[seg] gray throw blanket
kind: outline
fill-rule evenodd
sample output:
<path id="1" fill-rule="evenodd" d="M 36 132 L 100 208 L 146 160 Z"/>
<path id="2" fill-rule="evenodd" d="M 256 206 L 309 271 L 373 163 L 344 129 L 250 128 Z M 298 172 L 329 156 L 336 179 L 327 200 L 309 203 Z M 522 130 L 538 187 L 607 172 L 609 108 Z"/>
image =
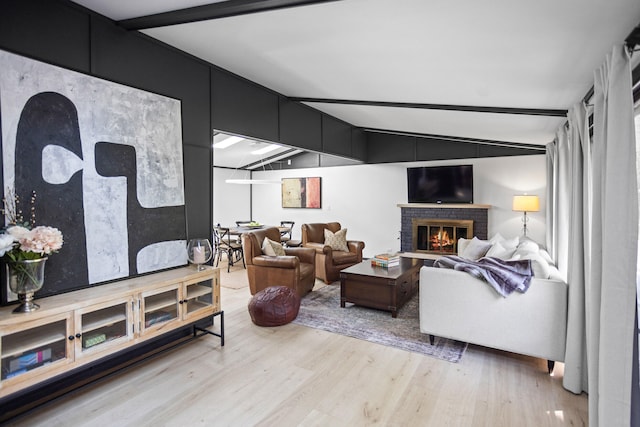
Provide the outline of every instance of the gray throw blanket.
<path id="1" fill-rule="evenodd" d="M 514 291 L 518 291 L 524 293 L 528 290 L 533 274 L 531 260 L 521 260 L 507 261 L 491 257 L 485 257 L 475 261 L 470 260 L 457 256 L 443 256 L 434 261 L 434 267 L 447 268 L 466 272 L 479 279 L 485 281 L 495 289 L 501 296 L 505 297 L 509 295 Z"/>

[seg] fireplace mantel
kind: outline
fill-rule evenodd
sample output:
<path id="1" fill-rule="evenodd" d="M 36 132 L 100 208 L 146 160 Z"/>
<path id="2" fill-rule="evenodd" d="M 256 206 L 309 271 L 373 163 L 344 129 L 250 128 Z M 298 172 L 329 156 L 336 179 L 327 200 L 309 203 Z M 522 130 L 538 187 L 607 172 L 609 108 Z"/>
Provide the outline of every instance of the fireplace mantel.
<path id="1" fill-rule="evenodd" d="M 418 208 L 431 209 L 438 208 L 442 209 L 446 208 L 451 209 L 490 209 L 492 205 L 480 204 L 432 204 L 410 203 L 405 204 L 397 204 L 397 207 L 404 208 Z"/>

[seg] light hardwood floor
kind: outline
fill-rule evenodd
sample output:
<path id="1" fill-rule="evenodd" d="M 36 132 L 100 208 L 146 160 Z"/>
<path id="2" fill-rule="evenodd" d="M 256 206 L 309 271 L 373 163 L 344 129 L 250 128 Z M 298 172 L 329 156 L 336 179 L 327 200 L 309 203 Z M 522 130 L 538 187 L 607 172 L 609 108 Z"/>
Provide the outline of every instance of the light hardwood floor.
<path id="1" fill-rule="evenodd" d="M 587 395 L 573 395 L 562 388 L 563 364 L 557 364 L 553 377 L 546 374 L 546 361 L 470 345 L 460 363 L 456 364 L 294 324 L 273 328 L 253 326 L 246 308 L 250 295 L 247 287 L 236 289 L 222 288 L 222 304 L 225 314 L 226 344 L 221 348 L 218 338 L 206 336 L 66 395 L 27 413 L 8 423 L 17 426 L 252 426 L 350 426 L 373 425 L 414 426 L 587 426 Z M 227 276 L 225 266 L 221 269 L 222 283 L 244 273 L 233 266 L 232 276 Z"/>

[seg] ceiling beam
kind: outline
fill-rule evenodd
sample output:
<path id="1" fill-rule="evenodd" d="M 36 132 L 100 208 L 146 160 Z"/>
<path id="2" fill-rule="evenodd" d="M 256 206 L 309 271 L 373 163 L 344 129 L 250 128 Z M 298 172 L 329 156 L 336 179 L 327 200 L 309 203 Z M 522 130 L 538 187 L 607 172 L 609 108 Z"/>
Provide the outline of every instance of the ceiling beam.
<path id="1" fill-rule="evenodd" d="M 257 13 L 280 9 L 311 5 L 321 3 L 339 1 L 341 0 L 227 0 L 216 3 L 177 10 L 118 21 L 119 25 L 128 30 L 137 30 L 167 26 L 223 18 L 247 14 Z"/>
<path id="2" fill-rule="evenodd" d="M 627 45 L 629 49 L 633 50 L 634 49 L 636 45 L 640 45 L 640 24 L 637 25 L 632 31 L 625 40 L 625 44 Z"/>
<path id="3" fill-rule="evenodd" d="M 384 107 L 425 109 L 455 111 L 477 112 L 484 113 L 505 114 L 524 115 L 539 116 L 566 117 L 568 110 L 556 109 L 544 109 L 522 108 L 500 107 L 473 106 L 423 103 L 397 102 L 371 101 L 336 99 L 316 98 L 294 97 L 290 97 L 289 100 L 300 102 L 315 103 L 338 104 Z"/>

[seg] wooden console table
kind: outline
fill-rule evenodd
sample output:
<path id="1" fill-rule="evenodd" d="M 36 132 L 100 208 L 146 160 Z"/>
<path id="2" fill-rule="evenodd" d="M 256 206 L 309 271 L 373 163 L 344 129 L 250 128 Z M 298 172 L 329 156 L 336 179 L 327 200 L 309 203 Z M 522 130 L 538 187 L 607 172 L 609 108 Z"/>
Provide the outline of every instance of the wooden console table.
<path id="1" fill-rule="evenodd" d="M 13 306 L 0 308 L 0 357 L 1 361 L 0 398 L 11 398 L 11 394 L 63 375 L 74 369 L 106 358 L 136 345 L 193 324 L 193 337 L 207 333 L 218 336 L 224 346 L 224 314 L 221 309 L 219 269 L 209 266 L 198 272 L 194 267 L 184 267 L 158 273 L 132 278 L 58 295 L 37 299 L 40 309 L 29 313 L 12 313 Z M 221 319 L 220 334 L 196 327 L 195 322 L 210 317 Z"/>

